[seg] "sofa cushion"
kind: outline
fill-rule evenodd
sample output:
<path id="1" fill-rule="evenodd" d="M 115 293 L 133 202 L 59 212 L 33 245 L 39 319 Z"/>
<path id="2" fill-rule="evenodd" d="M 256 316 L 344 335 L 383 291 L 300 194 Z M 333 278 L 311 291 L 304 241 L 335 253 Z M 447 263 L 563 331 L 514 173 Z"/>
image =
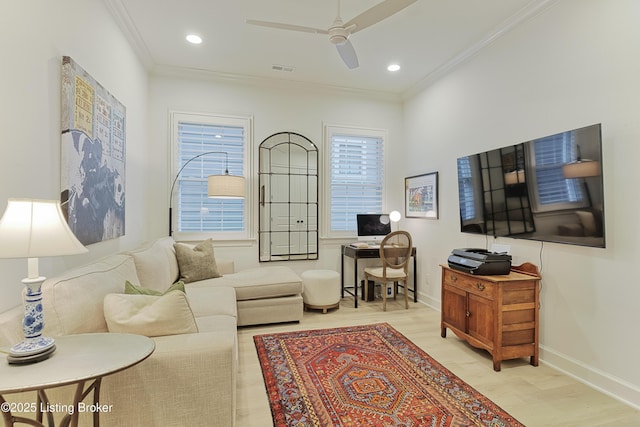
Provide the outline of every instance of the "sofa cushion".
<path id="1" fill-rule="evenodd" d="M 110 332 L 139 334 L 151 337 L 158 336 L 173 335 L 198 332 L 195 319 L 190 307 L 185 292 L 175 290 L 160 296 L 148 295 L 110 294 L 104 297 L 104 314 Z"/>
<path id="2" fill-rule="evenodd" d="M 147 295 L 160 296 L 172 291 L 177 290 L 185 292 L 184 282 L 180 281 L 176 282 L 163 292 L 133 284 L 126 280 L 125 285 L 124 293 L 134 295 Z"/>
<path id="3" fill-rule="evenodd" d="M 292 295 L 298 295 L 302 293 L 302 283 L 300 278 L 294 271 L 287 267 L 281 266 L 269 266 L 247 269 L 233 274 L 229 274 L 220 278 L 205 280 L 187 284 L 186 288 L 196 287 L 223 286 L 227 287 L 232 286 L 235 290 L 237 301 L 270 298 L 275 298 Z"/>
<path id="4" fill-rule="evenodd" d="M 213 315 L 209 316 L 200 317 L 196 318 L 196 322 L 199 332 L 202 333 L 220 331 L 237 331 L 237 322 L 235 317 L 228 316 L 224 315 Z"/>
<path id="5" fill-rule="evenodd" d="M 577 211 L 575 212 L 584 230 L 584 236 L 594 236 L 599 237 L 603 236 L 602 212 L 597 210 L 591 211 Z"/>
<path id="6" fill-rule="evenodd" d="M 235 290 L 231 287 L 205 287 L 201 288 L 187 287 L 186 292 L 192 311 L 196 319 L 206 316 L 219 315 L 229 316 L 235 318 L 237 317 L 237 310 Z"/>
<path id="7" fill-rule="evenodd" d="M 297 321 L 301 321 L 303 316 L 303 299 L 301 295 L 293 295 L 285 297 L 238 301 L 238 315 L 237 322 L 238 326 L 244 326 L 262 324 Z"/>
<path id="8" fill-rule="evenodd" d="M 172 284 L 176 282 L 178 278 L 179 270 L 173 245 L 175 243 L 172 237 L 163 237 L 150 242 L 146 242 L 136 249 L 127 252 L 134 260 L 139 280 L 139 284 L 146 288 L 158 291 L 165 291 Z"/>
<path id="9" fill-rule="evenodd" d="M 186 283 L 207 279 L 221 277 L 215 259 L 212 239 L 208 239 L 200 243 L 193 247 L 182 243 L 175 243 L 174 247 L 180 274 L 180 279 Z"/>
<path id="10" fill-rule="evenodd" d="M 24 339 L 24 335 L 22 326 L 22 322 L 24 317 L 24 307 L 21 305 L 12 308 L 0 314 L 0 347 L 10 347 L 20 342 Z"/>
<path id="11" fill-rule="evenodd" d="M 107 294 L 123 292 L 125 283 L 128 279 L 133 283 L 139 283 L 134 262 L 130 255 L 117 254 L 102 259 L 87 265 L 70 270 L 58 276 L 49 278 L 42 284 L 42 293 L 45 321 L 44 334 L 51 336 L 96 332 L 107 332 L 107 325 L 104 318 L 103 307 L 103 299 Z"/>

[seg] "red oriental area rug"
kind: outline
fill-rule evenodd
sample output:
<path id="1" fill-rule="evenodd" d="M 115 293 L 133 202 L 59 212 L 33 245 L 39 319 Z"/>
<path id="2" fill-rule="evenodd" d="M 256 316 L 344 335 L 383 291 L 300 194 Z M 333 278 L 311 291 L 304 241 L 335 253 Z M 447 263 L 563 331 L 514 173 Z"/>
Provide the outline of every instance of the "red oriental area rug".
<path id="1" fill-rule="evenodd" d="M 440 426 L 497 426 L 512 427 L 524 426 L 494 403 L 457 377 L 388 324 L 380 323 L 370 325 L 258 335 L 254 339 L 262 369 L 275 426 L 347 426 L 351 427 L 366 426 Z"/>

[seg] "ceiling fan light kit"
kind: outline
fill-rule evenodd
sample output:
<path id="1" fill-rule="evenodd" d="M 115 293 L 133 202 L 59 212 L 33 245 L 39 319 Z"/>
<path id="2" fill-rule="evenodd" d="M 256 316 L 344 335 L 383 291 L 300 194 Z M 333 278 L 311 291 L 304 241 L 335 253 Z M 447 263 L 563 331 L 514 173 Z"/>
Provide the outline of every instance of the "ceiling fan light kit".
<path id="1" fill-rule="evenodd" d="M 418 0 L 385 0 L 366 10 L 346 23 L 343 22 L 340 16 L 340 0 L 337 0 L 338 11 L 337 16 L 332 25 L 326 30 L 316 28 L 273 22 L 254 20 L 246 20 L 246 23 L 253 25 L 287 30 L 320 34 L 327 34 L 331 43 L 335 45 L 342 60 L 349 69 L 357 68 L 359 65 L 357 55 L 354 48 L 349 39 L 351 35 L 377 23 L 391 16 L 416 2 Z"/>
<path id="2" fill-rule="evenodd" d="M 347 28 L 344 27 L 342 22 L 338 17 L 332 27 L 328 31 L 329 35 L 329 39 L 333 44 L 337 45 L 346 43 L 347 40 L 350 34 Z"/>

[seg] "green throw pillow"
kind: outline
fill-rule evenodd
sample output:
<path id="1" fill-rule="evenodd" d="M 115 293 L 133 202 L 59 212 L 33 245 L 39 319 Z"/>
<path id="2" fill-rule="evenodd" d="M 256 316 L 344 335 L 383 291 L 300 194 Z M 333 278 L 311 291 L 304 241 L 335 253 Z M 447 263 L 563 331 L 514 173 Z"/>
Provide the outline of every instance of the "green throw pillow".
<path id="1" fill-rule="evenodd" d="M 125 294 L 135 294 L 157 296 L 161 296 L 170 292 L 174 290 L 179 290 L 185 292 L 184 282 L 180 281 L 176 282 L 163 292 L 158 291 L 133 284 L 127 280 L 125 283 Z"/>

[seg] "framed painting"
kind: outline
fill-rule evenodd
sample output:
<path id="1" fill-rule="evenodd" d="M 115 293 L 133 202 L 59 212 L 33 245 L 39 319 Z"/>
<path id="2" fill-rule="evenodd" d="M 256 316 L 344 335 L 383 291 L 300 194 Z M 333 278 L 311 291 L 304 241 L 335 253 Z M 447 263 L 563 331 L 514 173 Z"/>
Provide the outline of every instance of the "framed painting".
<path id="1" fill-rule="evenodd" d="M 405 217 L 410 218 L 417 218 L 438 219 L 438 172 L 424 174 L 405 178 Z"/>
<path id="2" fill-rule="evenodd" d="M 69 225 L 79 241 L 85 245 L 116 238 L 125 234 L 125 183 L 126 135 L 126 107 L 67 55 L 62 59 L 61 88 L 61 204 Z"/>

